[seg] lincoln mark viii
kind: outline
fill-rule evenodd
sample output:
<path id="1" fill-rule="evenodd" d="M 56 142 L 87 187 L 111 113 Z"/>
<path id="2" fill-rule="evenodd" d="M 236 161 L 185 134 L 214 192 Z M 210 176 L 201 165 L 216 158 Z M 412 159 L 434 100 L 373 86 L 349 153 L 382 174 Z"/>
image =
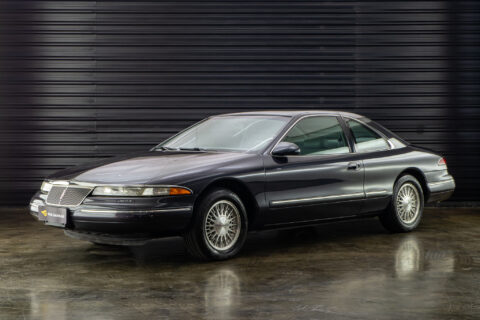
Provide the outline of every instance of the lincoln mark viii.
<path id="1" fill-rule="evenodd" d="M 309 225 L 330 221 L 377 216 L 384 227 L 391 232 L 410 232 L 419 225 L 425 203 L 446 200 L 453 192 L 456 183 L 448 171 L 445 159 L 433 151 L 412 145 L 375 122 L 357 114 L 333 111 L 266 111 L 219 115 L 208 118 L 175 135 L 148 151 L 126 156 L 121 156 L 65 169 L 47 178 L 30 202 L 30 213 L 45 224 L 63 229 L 67 236 L 100 244 L 123 245 L 140 245 L 152 239 L 168 236 L 182 236 L 189 252 L 195 257 L 206 260 L 218 260 L 230 258 L 238 253 L 245 241 L 248 231 Z"/>

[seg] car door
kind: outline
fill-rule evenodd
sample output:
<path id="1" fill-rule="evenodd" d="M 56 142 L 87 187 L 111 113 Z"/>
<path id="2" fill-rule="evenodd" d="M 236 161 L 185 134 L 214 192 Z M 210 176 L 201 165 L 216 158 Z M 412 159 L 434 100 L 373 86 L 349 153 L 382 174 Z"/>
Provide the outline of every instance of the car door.
<path id="1" fill-rule="evenodd" d="M 367 213 L 384 209 L 390 200 L 391 190 L 398 171 L 395 167 L 403 166 L 403 158 L 399 152 L 391 147 L 386 137 L 362 120 L 345 117 L 344 120 L 353 145 L 354 151 L 362 161 L 365 172 L 365 179 L 364 183 L 365 199 L 364 205 L 362 206 L 361 213 Z"/>
<path id="2" fill-rule="evenodd" d="M 300 148 L 300 153 L 296 155 L 284 156 L 273 156 L 271 150 L 264 158 L 266 178 L 266 198 L 269 208 L 265 225 L 276 225 L 325 219 L 330 219 L 345 216 L 353 216 L 359 213 L 364 196 L 363 185 L 363 167 L 361 162 L 352 150 L 345 133 L 345 128 L 341 118 L 334 115 L 328 116 L 320 115 L 302 117 L 292 126 L 278 142 L 288 142 L 297 144 Z"/>

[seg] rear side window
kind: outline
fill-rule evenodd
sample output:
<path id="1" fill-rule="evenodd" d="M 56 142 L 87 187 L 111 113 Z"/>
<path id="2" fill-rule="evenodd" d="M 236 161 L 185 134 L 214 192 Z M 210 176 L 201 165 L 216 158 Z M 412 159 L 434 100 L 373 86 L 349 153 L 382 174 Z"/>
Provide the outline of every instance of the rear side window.
<path id="1" fill-rule="evenodd" d="M 349 153 L 350 151 L 342 128 L 336 117 L 322 116 L 316 117 L 309 117 L 301 120 L 290 130 L 284 138 L 283 141 L 294 143 L 300 147 L 300 155 L 315 155 L 336 154 Z"/>
<path id="2" fill-rule="evenodd" d="M 388 150 L 389 148 L 388 142 L 382 137 L 374 131 L 361 123 L 355 120 L 349 119 L 347 123 L 351 131 L 355 143 L 355 147 L 357 152 L 370 152 L 377 151 Z"/>

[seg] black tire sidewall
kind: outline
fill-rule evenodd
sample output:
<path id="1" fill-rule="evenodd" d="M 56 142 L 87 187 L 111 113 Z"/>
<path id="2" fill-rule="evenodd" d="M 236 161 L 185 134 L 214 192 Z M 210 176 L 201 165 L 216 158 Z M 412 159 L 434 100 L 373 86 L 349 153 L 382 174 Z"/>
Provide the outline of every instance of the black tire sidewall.
<path id="1" fill-rule="evenodd" d="M 198 208 L 194 209 L 195 221 L 191 227 L 195 229 L 197 243 L 205 255 L 209 258 L 215 260 L 223 260 L 235 256 L 241 249 L 245 241 L 248 228 L 248 221 L 245 207 L 239 197 L 231 191 L 227 189 L 215 189 L 210 192 L 202 199 L 200 200 Z M 221 200 L 226 200 L 231 202 L 236 206 L 239 211 L 241 220 L 241 227 L 240 234 L 235 244 L 229 249 L 224 251 L 220 251 L 210 246 L 205 236 L 204 225 L 207 213 L 208 213 L 212 205 Z"/>
<path id="2" fill-rule="evenodd" d="M 419 224 L 421 220 L 423 215 L 424 203 L 424 197 L 423 190 L 420 184 L 416 178 L 410 175 L 404 175 L 398 179 L 395 185 L 394 190 L 392 201 L 392 207 L 396 222 L 398 223 L 400 227 L 406 231 L 410 231 L 416 228 Z M 396 202 L 400 188 L 407 183 L 409 183 L 415 186 L 419 195 L 420 199 L 420 205 L 419 212 L 416 219 L 412 223 L 408 224 L 402 221 L 399 216 L 397 209 Z"/>

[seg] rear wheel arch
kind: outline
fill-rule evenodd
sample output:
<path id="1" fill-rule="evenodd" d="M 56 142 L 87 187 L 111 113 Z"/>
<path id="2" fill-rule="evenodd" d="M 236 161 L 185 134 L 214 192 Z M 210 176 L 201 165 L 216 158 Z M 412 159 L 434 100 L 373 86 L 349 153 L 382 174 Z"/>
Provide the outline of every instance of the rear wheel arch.
<path id="1" fill-rule="evenodd" d="M 425 202 L 425 197 L 423 194 L 423 188 L 418 178 L 410 172 L 407 171 L 400 174 L 393 187 L 393 192 L 390 203 L 384 211 L 380 213 L 379 218 L 383 226 L 388 230 L 392 232 L 408 232 L 413 230 L 417 227 L 421 220 L 423 215 L 423 210 Z"/>
<path id="2" fill-rule="evenodd" d="M 425 202 L 427 202 L 429 195 L 429 190 L 427 184 L 426 178 L 422 171 L 419 169 L 414 167 L 410 167 L 402 171 L 397 177 L 393 184 L 392 188 L 394 187 L 397 182 L 402 176 L 406 175 L 410 175 L 416 178 L 420 184 L 421 185 L 424 198 Z"/>

